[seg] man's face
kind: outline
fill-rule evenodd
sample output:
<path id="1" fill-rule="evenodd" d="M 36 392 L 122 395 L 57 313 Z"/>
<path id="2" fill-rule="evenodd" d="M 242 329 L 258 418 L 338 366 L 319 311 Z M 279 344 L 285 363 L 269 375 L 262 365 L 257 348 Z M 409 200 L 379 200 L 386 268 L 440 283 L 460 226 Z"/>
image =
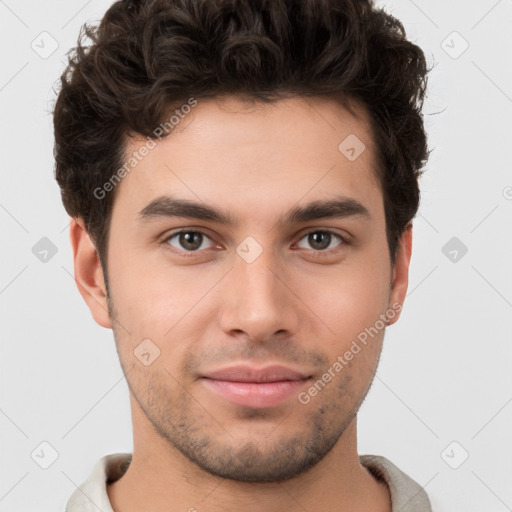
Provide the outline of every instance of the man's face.
<path id="1" fill-rule="evenodd" d="M 251 107 L 234 98 L 200 101 L 165 140 L 159 141 L 118 186 L 110 228 L 108 264 L 112 321 L 119 356 L 130 387 L 135 429 L 154 432 L 167 449 L 175 449 L 207 472 L 236 480 L 267 481 L 289 478 L 306 470 L 326 456 L 353 420 L 370 386 L 378 361 L 384 334 L 382 327 L 363 344 L 357 336 L 374 326 L 391 307 L 393 278 L 386 237 L 383 197 L 374 173 L 375 152 L 362 110 L 357 119 L 332 100 L 295 99 Z M 259 369 L 276 364 L 291 368 L 309 379 L 295 382 L 288 393 L 283 385 L 253 385 L 226 386 L 203 376 L 238 363 Z M 316 201 L 357 200 L 369 213 L 306 220 L 287 220 L 287 213 Z M 211 219 L 165 216 L 165 208 L 145 208 L 163 195 L 223 211 L 235 222 L 230 225 Z M 337 148 L 352 133 L 367 147 L 354 161 Z M 128 155 L 142 147 L 146 139 L 130 140 Z M 311 390 L 327 371 L 330 381 Z"/>

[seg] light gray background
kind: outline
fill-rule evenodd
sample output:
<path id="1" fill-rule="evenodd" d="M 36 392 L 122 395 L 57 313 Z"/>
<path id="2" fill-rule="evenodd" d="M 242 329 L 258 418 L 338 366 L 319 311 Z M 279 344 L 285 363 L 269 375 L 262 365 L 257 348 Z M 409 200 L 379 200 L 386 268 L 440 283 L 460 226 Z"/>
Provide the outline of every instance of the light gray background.
<path id="1" fill-rule="evenodd" d="M 409 37 L 423 48 L 434 69 L 430 75 L 429 96 L 424 109 L 432 154 L 422 181 L 422 204 L 414 225 L 414 243 L 408 295 L 400 322 L 387 330 L 379 371 L 359 417 L 359 453 L 383 454 L 425 487 L 437 511 L 500 512 L 512 509 L 512 352 L 511 335 L 512 303 L 512 146 L 512 3 L 508 0 L 495 1 L 395 0 L 384 5 L 404 23 Z M 66 51 L 75 45 L 81 23 L 100 19 L 111 2 L 98 0 L 36 2 L 1 0 L 0 5 L 0 43 L 1 171 L 0 206 L 2 260 L 0 282 L 2 317 L 0 368 L 0 511 L 62 511 L 69 496 L 88 475 L 94 463 L 104 454 L 132 450 L 128 391 L 119 365 L 111 331 L 95 324 L 75 285 L 66 215 L 53 174 L 52 90 L 64 67 Z M 57 247 L 57 253 L 43 263 L 32 252 L 33 246 L 45 236 Z M 469 250 L 464 256 L 459 249 L 456 262 L 444 247 L 454 237 Z M 51 42 L 44 30 L 59 43 L 55 53 L 43 59 L 31 46 L 33 41 L 39 52 L 49 51 Z M 42 442 L 51 443 L 59 456 L 47 470 L 37 464 L 51 461 L 51 451 Z M 460 56 L 465 40 L 470 46 Z"/>

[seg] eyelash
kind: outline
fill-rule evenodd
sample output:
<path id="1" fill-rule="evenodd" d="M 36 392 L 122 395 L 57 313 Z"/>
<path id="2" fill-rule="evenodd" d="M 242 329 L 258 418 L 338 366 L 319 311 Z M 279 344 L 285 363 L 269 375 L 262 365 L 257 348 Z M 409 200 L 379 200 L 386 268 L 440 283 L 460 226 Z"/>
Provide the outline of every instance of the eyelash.
<path id="1" fill-rule="evenodd" d="M 171 234 L 163 240 L 164 247 L 168 250 L 183 257 L 193 257 L 203 251 L 201 250 L 190 251 L 184 250 L 179 250 L 169 245 L 169 241 L 173 238 L 182 233 L 198 233 L 209 239 L 211 238 L 204 232 L 198 229 L 182 229 Z M 319 250 L 311 249 L 312 252 L 317 253 L 314 255 L 330 255 L 334 251 L 339 250 L 340 246 L 344 246 L 349 244 L 348 240 L 337 232 L 329 229 L 314 229 L 303 234 L 299 240 L 299 242 L 312 233 L 327 233 L 339 239 L 342 243 L 335 247 L 330 249 Z"/>

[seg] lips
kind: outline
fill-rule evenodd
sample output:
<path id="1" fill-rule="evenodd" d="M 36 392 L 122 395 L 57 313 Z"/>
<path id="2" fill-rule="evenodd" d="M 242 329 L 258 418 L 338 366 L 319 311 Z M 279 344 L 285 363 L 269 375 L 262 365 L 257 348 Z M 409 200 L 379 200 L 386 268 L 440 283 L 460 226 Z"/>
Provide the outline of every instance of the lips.
<path id="1" fill-rule="evenodd" d="M 281 365 L 274 365 L 259 369 L 247 366 L 238 365 L 207 373 L 202 377 L 223 381 L 260 383 L 269 382 L 289 381 L 306 379 L 310 376 Z"/>
<path id="2" fill-rule="evenodd" d="M 201 380 L 207 389 L 218 397 L 235 405 L 256 408 L 265 408 L 279 405 L 294 394 L 298 393 L 311 376 L 296 370 L 280 365 L 274 365 L 259 369 L 252 367 L 238 365 L 209 372 L 202 376 Z"/>

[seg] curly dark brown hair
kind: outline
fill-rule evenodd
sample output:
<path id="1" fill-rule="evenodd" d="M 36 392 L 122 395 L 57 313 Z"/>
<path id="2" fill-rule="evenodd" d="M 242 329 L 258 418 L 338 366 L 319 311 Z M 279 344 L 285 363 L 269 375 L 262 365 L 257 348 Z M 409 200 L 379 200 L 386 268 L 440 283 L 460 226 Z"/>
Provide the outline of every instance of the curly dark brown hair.
<path id="1" fill-rule="evenodd" d="M 390 260 L 394 264 L 400 236 L 409 226 L 419 207 L 420 195 L 418 181 L 428 157 L 427 139 L 424 129 L 422 111 L 428 71 L 423 51 L 407 39 L 401 22 L 373 4 L 371 0 L 120 0 L 111 5 L 99 25 L 83 24 L 77 46 L 68 52 L 68 64 L 60 79 L 61 88 L 54 106 L 55 176 L 60 187 L 64 207 L 70 216 L 82 218 L 98 252 L 105 275 L 110 218 L 117 188 L 99 199 L 94 192 L 123 166 L 127 137 L 134 134 L 150 137 L 172 110 L 192 97 L 196 99 L 226 95 L 239 95 L 256 101 L 269 102 L 292 96 L 330 96 L 346 105 L 348 100 L 363 104 L 369 115 L 379 164 L 377 172 L 383 195 Z M 87 36 L 92 44 L 83 44 Z"/>

